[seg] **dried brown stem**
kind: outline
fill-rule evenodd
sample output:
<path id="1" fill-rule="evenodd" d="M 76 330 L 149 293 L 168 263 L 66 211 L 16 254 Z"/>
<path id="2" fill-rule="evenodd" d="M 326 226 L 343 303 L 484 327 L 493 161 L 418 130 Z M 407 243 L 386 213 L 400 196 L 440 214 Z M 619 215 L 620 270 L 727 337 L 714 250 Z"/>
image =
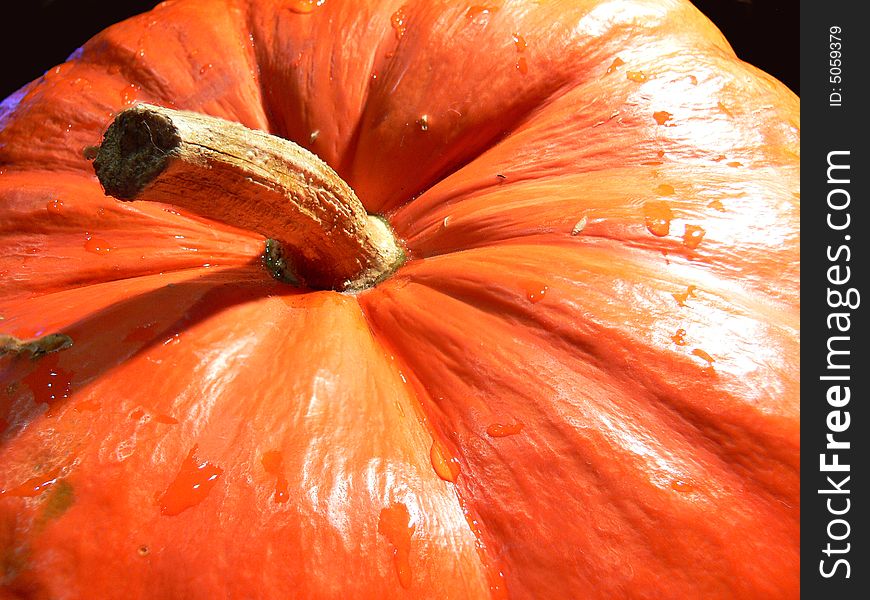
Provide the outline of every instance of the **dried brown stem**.
<path id="1" fill-rule="evenodd" d="M 296 278 L 309 287 L 320 289 L 355 290 L 366 288 L 390 275 L 404 261 L 404 254 L 385 220 L 368 215 L 352 189 L 318 157 L 290 141 L 234 123 L 204 115 L 143 104 L 122 112 L 108 128 L 93 164 L 106 193 L 122 200 L 144 200 L 170 204 L 215 220 L 257 232 L 280 243 L 283 260 L 289 263 Z"/>

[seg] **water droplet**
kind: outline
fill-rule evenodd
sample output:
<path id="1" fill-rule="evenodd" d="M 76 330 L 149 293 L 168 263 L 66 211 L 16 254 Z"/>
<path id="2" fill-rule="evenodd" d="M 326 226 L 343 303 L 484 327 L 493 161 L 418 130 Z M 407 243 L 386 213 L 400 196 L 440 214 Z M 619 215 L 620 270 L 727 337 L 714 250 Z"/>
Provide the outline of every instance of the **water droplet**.
<path id="1" fill-rule="evenodd" d="M 680 307 L 684 307 L 688 299 L 695 297 L 695 292 L 698 288 L 694 285 L 689 285 L 685 292 L 679 293 L 673 293 L 672 295 L 677 302 Z"/>
<path id="2" fill-rule="evenodd" d="M 516 69 L 522 74 L 528 73 L 528 65 L 525 57 L 520 57 L 516 63 Z"/>
<path id="3" fill-rule="evenodd" d="M 69 398 L 71 394 L 72 381 L 73 373 L 59 366 L 60 355 L 50 354 L 40 359 L 35 369 L 23 378 L 22 382 L 29 387 L 33 395 L 34 402 L 48 404 L 47 416 L 54 416 L 54 410 L 57 404 Z"/>
<path id="4" fill-rule="evenodd" d="M 741 162 L 736 161 L 732 161 L 725 164 L 730 167 L 734 167 L 734 168 L 743 166 Z"/>
<path id="5" fill-rule="evenodd" d="M 690 249 L 696 249 L 701 243 L 706 232 L 702 227 L 694 225 L 686 225 L 683 237 L 683 244 Z"/>
<path id="6" fill-rule="evenodd" d="M 649 201 L 644 204 L 644 217 L 647 230 L 654 235 L 659 237 L 663 237 L 668 235 L 673 214 L 668 204 L 662 201 Z"/>
<path id="7" fill-rule="evenodd" d="M 671 338 L 676 345 L 681 346 L 686 345 L 685 337 L 687 333 L 685 329 L 679 328 Z"/>
<path id="8" fill-rule="evenodd" d="M 62 200 L 58 199 L 53 199 L 47 203 L 46 208 L 49 214 L 56 215 L 61 215 L 64 204 Z"/>
<path id="9" fill-rule="evenodd" d="M 614 72 L 617 68 L 625 64 L 622 58 L 616 57 L 607 69 L 606 74 L 610 74 Z"/>
<path id="10" fill-rule="evenodd" d="M 672 185 L 666 184 L 660 184 L 656 189 L 657 193 L 664 196 L 671 195 L 675 194 L 675 189 Z"/>
<path id="11" fill-rule="evenodd" d="M 525 286 L 526 296 L 530 303 L 536 304 L 543 300 L 549 288 L 546 284 L 531 282 Z"/>
<path id="12" fill-rule="evenodd" d="M 393 562 L 400 583 L 403 588 L 409 588 L 412 582 L 412 576 L 410 560 L 411 539 L 417 525 L 410 523 L 410 514 L 405 504 L 399 502 L 391 504 L 380 512 L 378 527 L 378 532 L 386 538 L 393 548 Z"/>
<path id="13" fill-rule="evenodd" d="M 13 488 L 0 490 L 0 496 L 7 495 L 17 497 L 34 497 L 39 495 L 50 486 L 55 483 L 59 477 L 61 469 L 56 468 L 43 475 L 34 477 Z"/>
<path id="14" fill-rule="evenodd" d="M 205 73 L 213 67 L 212 63 L 207 63 L 200 68 L 199 73 L 201 75 L 205 75 Z"/>
<path id="15" fill-rule="evenodd" d="M 665 125 L 673 116 L 672 114 L 666 111 L 658 111 L 653 113 L 653 117 L 658 125 Z"/>
<path id="16" fill-rule="evenodd" d="M 128 417 L 132 420 L 138 421 L 142 419 L 145 415 L 145 411 L 140 408 L 136 408 Z"/>
<path id="17" fill-rule="evenodd" d="M 449 223 L 450 218 L 449 214 L 447 217 L 446 215 L 442 221 L 442 228 L 447 228 Z"/>
<path id="18" fill-rule="evenodd" d="M 132 342 L 147 342 L 153 339 L 159 331 L 158 332 L 159 325 L 157 321 L 138 326 L 133 329 L 124 337 L 123 342 L 127 343 Z"/>
<path id="19" fill-rule="evenodd" d="M 498 438 L 511 436 L 520 433 L 524 426 L 522 422 L 517 421 L 517 422 L 510 424 L 506 424 L 494 423 L 488 426 L 486 430 L 487 435 Z"/>
<path id="20" fill-rule="evenodd" d="M 499 7 L 482 5 L 476 5 L 468 8 L 465 14 L 466 17 L 475 22 L 480 17 L 488 17 L 499 10 Z"/>
<path id="21" fill-rule="evenodd" d="M 326 0 L 292 0 L 288 8 L 293 12 L 300 14 L 307 14 L 324 4 Z"/>
<path id="22" fill-rule="evenodd" d="M 159 500 L 161 514 L 168 516 L 175 516 L 201 503 L 207 496 L 224 470 L 206 461 L 202 461 L 196 458 L 197 445 L 194 445 L 182 463 L 179 472 Z"/>
<path id="23" fill-rule="evenodd" d="M 406 24 L 407 17 L 405 13 L 405 6 L 402 6 L 391 15 L 390 22 L 392 28 L 394 29 L 397 41 L 401 39 L 407 30 L 407 22 Z"/>
<path id="24" fill-rule="evenodd" d="M 162 343 L 163 347 L 164 346 L 176 345 L 180 343 L 180 332 L 175 332 L 165 339 Z"/>
<path id="25" fill-rule="evenodd" d="M 586 216 L 583 216 L 573 227 L 571 233 L 572 236 L 576 236 L 580 234 L 585 228 L 587 224 L 588 220 Z"/>
<path id="26" fill-rule="evenodd" d="M 455 483 L 460 471 L 460 465 L 457 458 L 450 456 L 449 452 L 444 449 L 439 442 L 433 440 L 430 450 L 430 461 L 436 473 L 443 480 Z"/>
<path id="27" fill-rule="evenodd" d="M 268 474 L 276 477 L 276 486 L 273 501 L 277 503 L 285 503 L 289 498 L 288 481 L 284 475 L 283 468 L 283 458 L 281 452 L 277 451 L 269 451 L 263 454 L 261 461 L 264 468 Z"/>
<path id="28" fill-rule="evenodd" d="M 715 359 L 709 354 L 705 351 L 699 348 L 694 348 L 691 353 L 696 356 L 703 360 L 707 363 L 707 368 L 712 370 Z"/>
<path id="29" fill-rule="evenodd" d="M 642 83 L 647 81 L 647 76 L 641 71 L 628 71 L 626 74 L 626 78 L 634 82 Z"/>
<path id="30" fill-rule="evenodd" d="M 320 133 L 319 130 L 315 130 L 310 133 L 309 138 L 309 145 L 313 145 L 316 141 L 317 140 Z"/>
<path id="31" fill-rule="evenodd" d="M 512 38 L 515 44 L 516 50 L 519 53 L 523 53 L 527 48 L 527 43 L 523 36 L 518 33 L 513 33 Z"/>
<path id="32" fill-rule="evenodd" d="M 421 131 L 428 131 L 429 127 L 429 116 L 425 114 L 415 121 Z"/>
<path id="33" fill-rule="evenodd" d="M 84 244 L 84 249 L 89 252 L 96 254 L 105 255 L 112 251 L 114 248 L 110 247 L 106 241 L 100 238 L 88 236 Z"/>
<path id="34" fill-rule="evenodd" d="M 78 413 L 87 412 L 93 412 L 98 411 L 100 407 L 100 403 L 94 400 L 85 400 L 80 402 L 74 406 L 73 410 Z"/>
<path id="35" fill-rule="evenodd" d="M 671 482 L 671 488 L 676 491 L 683 493 L 687 493 L 695 491 L 695 486 L 691 483 L 684 480 L 676 479 Z"/>

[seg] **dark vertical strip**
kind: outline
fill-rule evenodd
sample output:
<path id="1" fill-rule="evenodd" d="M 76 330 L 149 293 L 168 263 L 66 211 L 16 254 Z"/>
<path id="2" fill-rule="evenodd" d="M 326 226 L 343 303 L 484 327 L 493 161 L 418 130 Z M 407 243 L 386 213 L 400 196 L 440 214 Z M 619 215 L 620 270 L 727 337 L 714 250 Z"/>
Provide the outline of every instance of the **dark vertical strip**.
<path id="1" fill-rule="evenodd" d="M 870 588 L 869 533 L 867 529 L 870 424 L 868 420 L 869 345 L 867 315 L 870 293 L 866 286 L 870 257 L 867 249 L 870 214 L 868 210 L 868 132 L 866 71 L 870 63 L 866 22 L 858 13 L 863 4 L 844 0 L 807 0 L 801 3 L 802 181 L 802 597 L 839 599 L 866 598 Z"/>

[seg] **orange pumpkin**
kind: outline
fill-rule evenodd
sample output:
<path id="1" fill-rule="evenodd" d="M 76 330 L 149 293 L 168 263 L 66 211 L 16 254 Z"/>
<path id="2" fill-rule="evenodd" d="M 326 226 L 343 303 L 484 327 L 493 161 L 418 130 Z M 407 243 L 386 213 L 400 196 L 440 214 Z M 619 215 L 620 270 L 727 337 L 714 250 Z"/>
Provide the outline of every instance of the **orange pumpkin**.
<path id="1" fill-rule="evenodd" d="M 7 99 L 0 110 L 0 348 L 0 584 L 5 595 L 33 598 L 798 598 L 799 553 L 799 408 L 798 99 L 779 82 L 738 60 L 718 31 L 685 0 L 450 3 L 421 0 L 178 0 L 105 30 L 61 65 Z M 264 236 L 163 204 L 119 202 L 104 194 L 83 149 L 97 144 L 116 114 L 139 101 L 209 114 L 296 141 L 321 157 L 353 188 L 369 212 L 386 215 L 410 258 L 393 276 L 362 292 L 317 291 L 276 282 L 261 265 Z"/>

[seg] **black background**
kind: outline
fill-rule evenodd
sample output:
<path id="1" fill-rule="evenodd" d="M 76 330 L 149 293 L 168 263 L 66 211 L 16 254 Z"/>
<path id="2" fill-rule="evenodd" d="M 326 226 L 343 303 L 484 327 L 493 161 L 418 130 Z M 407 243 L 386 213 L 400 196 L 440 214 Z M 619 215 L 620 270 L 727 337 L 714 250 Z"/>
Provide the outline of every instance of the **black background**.
<path id="1" fill-rule="evenodd" d="M 8 31 L 0 37 L 0 60 L 3 68 L 0 77 L 0 98 L 4 98 L 28 82 L 40 76 L 50 68 L 64 61 L 71 52 L 104 28 L 116 22 L 149 9 L 159 3 L 154 0 L 25 0 L 15 3 L 4 0 L 0 17 Z M 717 24 L 729 40 L 740 58 L 757 66 L 778 78 L 799 94 L 799 19 L 798 2 L 779 0 L 695 0 L 695 4 Z"/>

